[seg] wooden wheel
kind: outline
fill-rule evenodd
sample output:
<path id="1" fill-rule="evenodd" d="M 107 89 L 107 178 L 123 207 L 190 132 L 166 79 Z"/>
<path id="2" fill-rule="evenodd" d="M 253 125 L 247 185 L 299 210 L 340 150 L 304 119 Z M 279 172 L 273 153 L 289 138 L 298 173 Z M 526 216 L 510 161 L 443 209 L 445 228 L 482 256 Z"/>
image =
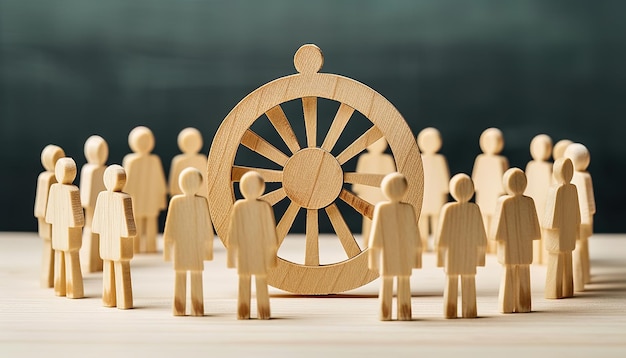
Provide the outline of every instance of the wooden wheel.
<path id="1" fill-rule="evenodd" d="M 273 205 L 284 199 L 290 200 L 287 210 L 277 222 L 279 245 L 284 241 L 299 210 L 306 210 L 306 248 L 304 265 L 279 258 L 277 267 L 269 272 L 268 283 L 277 288 L 300 294 L 325 294 L 342 292 L 359 287 L 375 279 L 379 274 L 368 269 L 367 249 L 362 252 L 335 202 L 340 199 L 362 215 L 371 219 L 374 206 L 343 187 L 345 183 L 379 186 L 384 175 L 343 172 L 342 165 L 382 137 L 386 138 L 395 159 L 397 170 L 406 176 L 409 186 L 405 200 L 414 206 L 417 220 L 421 207 L 423 192 L 423 174 L 421 158 L 413 135 L 405 120 L 393 105 L 376 91 L 357 81 L 334 74 L 318 73 L 323 63 L 322 51 L 316 45 L 304 45 L 295 53 L 294 62 L 297 74 L 279 78 L 260 87 L 241 100 L 224 119 L 213 140 L 208 160 L 209 199 L 211 215 L 216 231 L 227 247 L 226 236 L 230 211 L 234 203 L 234 185 L 245 172 L 252 170 L 259 172 L 267 182 L 282 183 L 281 187 L 260 197 Z M 345 261 L 320 266 L 318 244 L 318 214 L 323 210 L 328 217 L 347 256 Z M 338 155 L 330 153 L 356 109 L 374 124 Z M 323 98 L 339 102 L 340 106 L 321 146 L 317 146 L 317 98 Z M 303 108 L 307 146 L 302 148 L 280 104 L 301 98 Z M 281 166 L 282 170 L 238 166 L 233 163 L 240 144 Z M 250 129 L 251 125 L 265 114 L 291 152 L 286 154 Z"/>

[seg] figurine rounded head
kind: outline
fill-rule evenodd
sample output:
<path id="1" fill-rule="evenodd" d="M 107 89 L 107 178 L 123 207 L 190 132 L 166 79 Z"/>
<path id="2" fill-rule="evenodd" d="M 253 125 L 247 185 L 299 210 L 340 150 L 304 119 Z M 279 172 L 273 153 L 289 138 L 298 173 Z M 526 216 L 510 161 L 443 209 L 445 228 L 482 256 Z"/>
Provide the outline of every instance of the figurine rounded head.
<path id="1" fill-rule="evenodd" d="M 481 149 L 483 153 L 492 155 L 499 154 L 502 150 L 504 146 L 504 141 L 502 132 L 496 128 L 489 128 L 482 132 L 479 140 L 479 144 Z"/>
<path id="2" fill-rule="evenodd" d="M 118 192 L 122 191 L 126 182 L 126 173 L 123 167 L 119 165 L 115 164 L 109 166 L 105 171 L 103 177 L 104 185 L 108 191 Z"/>
<path id="3" fill-rule="evenodd" d="M 553 175 L 555 179 L 558 184 L 565 184 L 570 183 L 573 176 L 573 170 L 574 172 L 572 161 L 568 158 L 561 158 L 556 161 L 553 166 Z"/>
<path id="4" fill-rule="evenodd" d="M 298 49 L 294 56 L 294 65 L 296 69 L 299 73 L 306 74 L 311 74 L 316 73 L 320 71 L 323 65 L 323 56 L 322 52 L 320 48 L 313 44 L 305 44 Z"/>
<path id="5" fill-rule="evenodd" d="M 105 163 L 108 158 L 109 150 L 107 142 L 101 137 L 97 135 L 91 135 L 86 141 L 84 147 L 84 153 L 88 163 L 97 165 L 101 166 L 105 164 Z"/>
<path id="6" fill-rule="evenodd" d="M 467 202 L 471 199 L 474 194 L 474 186 L 472 180 L 467 174 L 461 173 L 455 175 L 450 181 L 450 192 L 453 198 L 458 202 L 462 203 Z"/>
<path id="7" fill-rule="evenodd" d="M 57 182 L 64 184 L 72 184 L 76 176 L 77 172 L 76 164 L 73 159 L 68 157 L 64 157 L 59 159 L 56 163 L 55 168 L 55 174 Z"/>
<path id="8" fill-rule="evenodd" d="M 241 178 L 240 183 L 240 190 L 243 195 L 245 199 L 256 199 L 262 195 L 265 189 L 265 183 L 261 175 L 257 172 L 253 171 L 249 171 L 244 174 Z"/>
<path id="9" fill-rule="evenodd" d="M 394 172 L 386 175 L 383 179 L 381 183 L 381 187 L 382 191 L 387 198 L 392 202 L 398 202 L 402 200 L 406 193 L 408 188 L 408 183 L 404 175 L 398 172 Z"/>
<path id="10" fill-rule="evenodd" d="M 65 157 L 65 153 L 64 153 L 63 149 L 58 146 L 50 144 L 45 147 L 44 148 L 41 153 L 41 163 L 45 170 L 50 172 L 55 171 L 55 165 L 59 159 Z"/>
<path id="11" fill-rule="evenodd" d="M 539 161 L 545 161 L 549 159 L 552 151 L 552 139 L 548 135 L 544 134 L 539 134 L 533 138 L 530 144 L 530 150 L 531 156 L 534 160 Z"/>
<path id="12" fill-rule="evenodd" d="M 139 154 L 147 154 L 151 152 L 154 148 L 155 140 L 152 131 L 148 128 L 144 126 L 138 126 L 133 129 L 130 133 L 128 139 L 129 145 L 132 151 Z"/>
<path id="13" fill-rule="evenodd" d="M 442 145 L 442 141 L 440 133 L 437 129 L 432 127 L 429 127 L 424 129 L 418 134 L 417 138 L 417 142 L 418 146 L 424 154 L 433 154 L 437 153 L 440 149 Z"/>
<path id="14" fill-rule="evenodd" d="M 564 157 L 565 150 L 566 150 L 569 145 L 573 143 L 571 140 L 565 139 L 563 139 L 559 141 L 554 145 L 552 156 L 553 154 L 553 158 L 555 161 Z"/>
<path id="15" fill-rule="evenodd" d="M 388 145 L 386 139 L 383 137 L 373 143 L 369 146 L 367 148 L 368 152 L 377 154 L 381 154 L 382 153 L 387 149 Z"/>
<path id="16" fill-rule="evenodd" d="M 504 173 L 503 178 L 503 184 L 507 194 L 516 196 L 522 194 L 526 188 L 527 184 L 527 179 L 525 173 L 521 169 L 517 168 L 510 168 Z"/>
<path id="17" fill-rule="evenodd" d="M 573 143 L 566 148 L 564 155 L 564 157 L 568 158 L 571 160 L 576 171 L 586 171 L 590 163 L 590 154 L 587 148 L 583 144 L 577 143 Z"/>
<path id="18" fill-rule="evenodd" d="M 182 130 L 179 134 L 177 139 L 178 146 L 182 153 L 189 154 L 193 154 L 197 153 L 201 150 L 203 143 L 203 139 L 201 133 L 195 128 L 189 127 Z"/>
<path id="19" fill-rule="evenodd" d="M 203 180 L 201 172 L 197 169 L 192 167 L 188 167 L 181 171 L 179 178 L 179 186 L 185 195 L 194 195 L 198 192 L 201 187 Z"/>

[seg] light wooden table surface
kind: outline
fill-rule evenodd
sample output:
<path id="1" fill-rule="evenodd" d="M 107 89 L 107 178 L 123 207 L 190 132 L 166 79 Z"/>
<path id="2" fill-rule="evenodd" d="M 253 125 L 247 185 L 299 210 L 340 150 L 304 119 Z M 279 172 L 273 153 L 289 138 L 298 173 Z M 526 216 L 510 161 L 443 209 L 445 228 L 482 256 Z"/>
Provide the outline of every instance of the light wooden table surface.
<path id="1" fill-rule="evenodd" d="M 206 316 L 202 317 L 172 317 L 173 270 L 170 263 L 163 262 L 160 255 L 138 255 L 131 262 L 135 309 L 126 311 L 101 307 L 101 274 L 85 274 L 85 299 L 73 300 L 54 296 L 52 289 L 40 289 L 38 278 L 42 243 L 34 233 L 0 233 L 0 357 L 37 356 L 166 356 L 170 357 L 203 356 L 346 356 L 409 356 L 413 357 L 466 356 L 534 357 L 538 356 L 603 357 L 607 356 L 626 357 L 626 235 L 596 235 L 590 240 L 593 282 L 586 291 L 571 299 L 543 300 L 544 267 L 532 266 L 533 313 L 501 315 L 497 309 L 497 298 L 501 269 L 494 256 L 488 256 L 486 268 L 479 268 L 477 276 L 478 319 L 445 320 L 442 315 L 444 272 L 436 267 L 434 254 L 424 254 L 424 269 L 414 271 L 411 282 L 414 320 L 409 322 L 381 322 L 377 320 L 378 280 L 359 289 L 340 295 L 321 297 L 299 297 L 270 288 L 273 319 L 268 321 L 239 321 L 235 319 L 237 279 L 235 270 L 226 269 L 224 247 L 217 241 L 214 261 L 205 263 L 204 286 Z M 289 236 L 281 248 L 280 256 L 297 258 L 303 255 L 304 239 Z M 322 256 L 332 260 L 337 239 L 323 236 L 320 245 Z"/>

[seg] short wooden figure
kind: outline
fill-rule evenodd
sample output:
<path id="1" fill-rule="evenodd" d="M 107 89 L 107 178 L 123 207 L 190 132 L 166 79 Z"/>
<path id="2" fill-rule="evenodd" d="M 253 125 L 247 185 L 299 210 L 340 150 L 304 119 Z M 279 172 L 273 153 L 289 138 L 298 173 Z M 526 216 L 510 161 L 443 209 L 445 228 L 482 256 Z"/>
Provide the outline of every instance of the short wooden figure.
<path id="1" fill-rule="evenodd" d="M 547 266 L 545 298 L 554 299 L 569 297 L 573 296 L 572 252 L 575 248 L 576 242 L 579 236 L 581 217 L 576 186 L 570 183 L 573 175 L 573 164 L 569 158 L 561 158 L 554 163 L 553 172 L 556 184 L 552 185 L 548 193 L 545 214 L 542 224 L 545 230 L 544 245 L 549 253 Z"/>
<path id="2" fill-rule="evenodd" d="M 384 153 L 388 144 L 384 137 L 367 147 L 367 152 L 360 155 L 357 162 L 356 173 L 383 174 L 388 174 L 396 171 L 394 160 L 392 156 Z M 353 184 L 352 189 L 360 197 L 370 203 L 375 204 L 385 200 L 383 193 L 379 187 L 371 186 L 360 184 Z M 367 247 L 371 225 L 371 221 L 368 217 L 363 217 L 362 234 L 364 247 Z"/>
<path id="3" fill-rule="evenodd" d="M 134 153 L 129 154 L 124 157 L 123 164 L 127 177 L 126 185 L 124 189 L 133 199 L 134 216 L 137 230 L 134 246 L 135 252 L 146 252 L 153 253 L 157 251 L 156 241 L 158 230 L 158 218 L 160 211 L 165 209 L 167 204 L 167 188 L 164 174 L 160 158 L 151 152 L 154 146 L 154 137 L 151 131 L 146 127 L 140 126 L 133 129 L 129 135 L 129 145 Z"/>
<path id="4" fill-rule="evenodd" d="M 57 183 L 55 175 L 55 166 L 57 161 L 61 158 L 65 156 L 64 150 L 55 145 L 48 145 L 42 150 L 41 157 L 41 162 L 45 170 L 38 175 L 34 209 L 34 215 L 38 221 L 38 233 L 43 242 L 42 266 L 40 280 L 41 287 L 46 288 L 50 288 L 54 286 L 54 253 L 51 242 L 52 232 L 52 228 L 50 224 L 45 221 L 45 219 L 48 203 L 49 193 L 51 185 Z"/>
<path id="5" fill-rule="evenodd" d="M 499 294 L 499 305 L 501 313 L 523 313 L 531 311 L 530 265 L 533 259 L 533 241 L 541 239 L 541 231 L 533 198 L 522 195 L 528 182 L 524 173 L 520 168 L 511 168 L 504 173 L 503 182 L 507 195 L 500 197 L 497 205 L 490 237 L 497 242 L 497 250 L 498 260 L 504 268 Z"/>
<path id="6" fill-rule="evenodd" d="M 182 153 L 174 157 L 171 164 L 169 176 L 169 191 L 171 196 L 182 194 L 182 191 L 179 185 L 179 179 L 181 171 L 189 166 L 197 169 L 201 172 L 205 172 L 207 167 L 207 159 L 206 155 L 199 153 L 203 145 L 203 139 L 201 133 L 195 128 L 184 128 L 179 134 L 177 140 L 178 146 Z M 205 179 L 198 191 L 198 195 L 207 197 L 207 187 Z"/>
<path id="7" fill-rule="evenodd" d="M 499 155 L 503 148 L 504 142 L 502 132 L 496 128 L 488 128 L 481 134 L 479 142 L 483 154 L 478 155 L 475 161 L 472 174 L 472 179 L 475 185 L 476 201 L 480 208 L 485 226 L 485 230 L 489 229 L 492 217 L 495 213 L 495 209 L 498 198 L 505 193 L 502 183 L 502 178 L 504 173 L 508 168 L 508 160 L 503 156 Z M 495 246 L 490 245 L 488 251 L 495 252 Z"/>
<path id="8" fill-rule="evenodd" d="M 528 162 L 525 173 L 527 178 L 527 186 L 524 194 L 533 198 L 539 219 L 544 217 L 544 213 L 547 193 L 549 188 L 553 183 L 552 168 L 552 163 L 548 161 L 552 151 L 552 140 L 548 135 L 540 134 L 533 138 L 530 144 L 530 151 L 532 160 Z M 546 264 L 548 252 L 544 250 L 542 239 L 534 241 L 533 252 L 533 262 L 537 264 Z"/>
<path id="9" fill-rule="evenodd" d="M 191 314 L 195 316 L 204 316 L 202 274 L 204 267 L 204 260 L 213 260 L 213 231 L 210 219 L 207 198 L 197 194 L 203 184 L 203 177 L 200 170 L 189 167 L 182 170 L 179 179 L 179 186 L 184 194 L 174 196 L 170 202 L 164 232 L 164 239 L 166 247 L 172 247 L 168 252 L 173 253 L 175 276 L 173 314 L 177 316 L 186 315 L 186 288 L 187 272 L 189 272 L 191 281 L 190 287 L 191 291 Z"/>
<path id="10" fill-rule="evenodd" d="M 447 277 L 447 281 L 444 291 L 444 318 L 457 318 L 458 281 L 461 277 L 462 313 L 463 318 L 477 318 L 475 278 L 477 266 L 484 266 L 487 241 L 485 229 L 480 210 L 477 204 L 469 202 L 474 193 L 474 185 L 470 177 L 465 174 L 457 174 L 450 180 L 450 193 L 456 201 L 444 205 L 442 209 L 436 239 L 438 259 L 437 266 L 444 267 Z"/>
<path id="11" fill-rule="evenodd" d="M 567 147 L 564 155 L 572 161 L 574 168 L 574 174 L 571 182 L 575 185 L 577 189 L 581 215 L 580 236 L 573 254 L 574 286 L 574 291 L 583 291 L 585 284 L 590 282 L 590 264 L 588 240 L 593 234 L 593 218 L 596 211 L 592 180 L 591 176 L 587 170 L 590 162 L 590 155 L 588 149 L 583 145 L 579 143 L 574 143 Z"/>
<path id="12" fill-rule="evenodd" d="M 52 227 L 52 248 L 55 252 L 55 263 L 54 288 L 56 296 L 66 296 L 70 298 L 82 298 L 84 294 L 79 254 L 82 243 L 82 228 L 84 224 L 84 216 L 80 201 L 79 188 L 72 184 L 77 174 L 77 169 L 74 160 L 70 158 L 60 158 L 55 165 L 55 174 L 57 183 L 51 185 L 45 219 Z"/>
<path id="13" fill-rule="evenodd" d="M 277 261 L 278 240 L 273 210 L 268 202 L 258 199 L 264 192 L 265 184 L 260 174 L 254 171 L 250 171 L 243 175 L 240 182 L 240 190 L 245 198 L 236 201 L 231 211 L 227 242 L 228 255 L 227 260 L 228 267 L 238 269 L 239 280 L 238 303 L 237 319 L 250 319 L 250 302 L 251 276 L 254 275 L 256 280 L 256 288 L 258 319 L 270 319 L 270 307 L 267 283 L 267 275 L 268 269 L 276 266 Z"/>
<path id="14" fill-rule="evenodd" d="M 136 228 L 133 213 L 133 205 L 131 196 L 121 191 L 126 183 L 126 172 L 120 165 L 111 165 L 104 171 L 104 183 L 106 190 L 98 194 L 92 227 L 93 232 L 99 234 L 100 242 L 99 253 L 103 260 L 103 305 L 107 307 L 116 307 L 120 309 L 129 309 L 133 307 L 132 285 L 131 280 L 130 261 L 133 257 L 133 239 L 136 234 Z"/>
<path id="15" fill-rule="evenodd" d="M 552 154 L 554 162 L 555 161 L 559 159 L 564 158 L 564 154 L 566 150 L 569 145 L 573 144 L 572 140 L 566 139 L 562 139 L 557 142 L 554 146 Z"/>
<path id="16" fill-rule="evenodd" d="M 369 239 L 369 268 L 380 272 L 382 282 L 379 296 L 380 302 L 380 320 L 386 321 L 391 319 L 393 288 L 394 277 L 397 277 L 397 320 L 411 320 L 411 302 L 410 277 L 413 268 L 421 268 L 421 244 L 415 212 L 412 205 L 401 201 L 405 195 L 408 187 L 405 177 L 399 173 L 391 173 L 386 176 L 381 183 L 382 191 L 389 201 L 379 202 L 374 209 L 372 228 Z"/>
<path id="17" fill-rule="evenodd" d="M 424 171 L 424 196 L 422 208 L 419 221 L 420 234 L 422 241 L 422 246 L 423 250 L 428 250 L 428 241 L 430 234 L 434 235 L 438 225 L 438 218 L 442 207 L 448 199 L 450 174 L 446 159 L 443 155 L 438 153 L 442 145 L 441 135 L 437 129 L 430 127 L 422 130 L 417 137 L 417 142 L 421 152 Z"/>
<path id="18" fill-rule="evenodd" d="M 99 235 L 95 233 L 91 229 L 97 197 L 100 192 L 106 190 L 103 180 L 104 172 L 106 168 L 105 164 L 108 158 L 108 145 L 102 137 L 94 135 L 87 139 L 84 146 L 84 152 L 87 162 L 81 169 L 80 183 L 81 203 L 84 209 L 85 221 L 85 225 L 83 229 L 83 242 L 81 250 L 81 262 L 86 272 L 97 272 L 102 271 L 102 260 L 99 253 Z"/>

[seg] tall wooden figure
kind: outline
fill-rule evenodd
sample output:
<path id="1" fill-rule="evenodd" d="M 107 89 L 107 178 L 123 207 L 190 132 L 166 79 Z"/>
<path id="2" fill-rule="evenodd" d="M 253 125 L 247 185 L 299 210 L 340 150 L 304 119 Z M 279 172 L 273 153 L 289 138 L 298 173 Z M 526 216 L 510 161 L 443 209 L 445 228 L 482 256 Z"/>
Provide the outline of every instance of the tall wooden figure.
<path id="1" fill-rule="evenodd" d="M 444 291 L 444 318 L 457 318 L 458 282 L 459 276 L 461 277 L 462 313 L 463 318 L 477 318 L 475 278 L 477 266 L 485 266 L 485 251 L 487 243 L 487 238 L 479 206 L 469 201 L 474 193 L 474 185 L 467 174 L 457 174 L 450 180 L 450 193 L 456 201 L 444 205 L 441 212 L 439 225 L 436 238 L 438 259 L 437 266 L 444 267 L 447 277 L 447 281 Z"/>
<path id="2" fill-rule="evenodd" d="M 122 191 L 126 181 L 126 172 L 120 165 L 111 165 L 104 171 L 104 184 L 107 190 L 99 193 L 96 204 L 92 229 L 100 238 L 100 254 L 103 260 L 103 305 L 107 307 L 116 307 L 120 309 L 129 309 L 133 307 L 132 285 L 131 280 L 130 261 L 133 257 L 133 241 L 136 234 L 136 228 L 133 213 L 133 204 L 130 196 Z"/>
<path id="3" fill-rule="evenodd" d="M 228 235 L 228 250 L 227 265 L 231 268 L 237 267 L 239 278 L 238 303 L 237 319 L 250 319 L 250 303 L 251 275 L 255 276 L 258 315 L 258 319 L 270 319 L 270 307 L 267 283 L 267 272 L 269 268 L 276 266 L 277 262 L 278 239 L 273 211 L 269 203 L 259 199 L 265 188 L 265 184 L 261 176 L 257 172 L 251 171 L 243 175 L 240 182 L 240 190 L 245 198 L 236 201 L 231 211 Z"/>
<path id="4" fill-rule="evenodd" d="M 537 217 L 542 218 L 544 214 L 547 192 L 553 181 L 552 170 L 552 164 L 548 161 L 552 151 L 552 140 L 548 135 L 540 134 L 533 138 L 530 144 L 530 151 L 532 160 L 527 163 L 525 174 L 527 178 L 527 186 L 524 194 L 533 198 L 537 212 Z M 533 242 L 533 262 L 536 264 L 546 264 L 548 254 L 545 250 L 541 239 Z"/>
<path id="5" fill-rule="evenodd" d="M 590 163 L 590 155 L 588 149 L 583 145 L 579 143 L 574 143 L 567 147 L 564 155 L 572 161 L 574 168 L 574 172 L 572 182 L 577 188 L 580 207 L 581 219 L 579 240 L 573 253 L 574 290 L 579 292 L 584 290 L 584 285 L 590 282 L 590 264 L 588 240 L 593 235 L 593 217 L 596 211 L 592 180 L 587 168 Z"/>
<path id="6" fill-rule="evenodd" d="M 168 253 L 173 251 L 175 276 L 173 310 L 175 316 L 186 315 L 186 288 L 187 272 L 190 272 L 191 306 L 191 314 L 195 316 L 204 316 L 202 274 L 204 267 L 204 260 L 213 260 L 213 231 L 210 219 L 208 203 L 206 198 L 197 194 L 203 183 L 203 178 L 201 172 L 195 168 L 188 167 L 182 170 L 179 179 L 179 185 L 182 190 L 183 194 L 174 196 L 170 202 L 164 232 L 165 247 L 172 246 Z"/>
<path id="7" fill-rule="evenodd" d="M 55 168 L 56 183 L 51 186 L 45 220 L 52 225 L 52 247 L 55 252 L 55 262 L 54 289 L 56 295 L 71 298 L 82 298 L 84 293 L 79 254 L 82 243 L 82 228 L 84 224 L 84 217 L 83 210 L 80 204 L 80 195 L 78 187 L 72 185 L 77 173 L 76 163 L 70 158 L 60 158 L 57 162 Z"/>
<path id="8" fill-rule="evenodd" d="M 38 233 L 43 242 L 42 266 L 40 280 L 41 287 L 46 288 L 50 288 L 54 286 L 54 253 L 51 241 L 52 233 L 52 229 L 51 225 L 47 223 L 45 219 L 48 203 L 50 187 L 57 182 L 55 175 L 55 166 L 57 161 L 61 158 L 65 156 L 64 150 L 55 145 L 48 145 L 42 150 L 41 157 L 41 162 L 45 171 L 39 174 L 37 181 L 37 185 L 34 209 L 34 215 L 38 221 Z"/>
<path id="9" fill-rule="evenodd" d="M 154 147 L 154 136 L 148 128 L 140 126 L 133 129 L 129 135 L 129 145 L 134 153 L 129 154 L 124 157 L 123 164 L 127 177 L 126 185 L 124 190 L 132 197 L 137 231 L 137 235 L 134 242 L 134 252 L 156 252 L 157 248 L 156 241 L 158 230 L 158 220 L 159 212 L 165 209 L 167 204 L 167 187 L 161 161 L 157 155 L 150 153 Z"/>
<path id="10" fill-rule="evenodd" d="M 206 170 L 207 166 L 207 159 L 206 155 L 199 153 L 203 145 L 203 139 L 201 133 L 195 128 L 188 127 L 182 130 L 179 134 L 177 140 L 178 146 L 182 153 L 174 157 L 171 163 L 169 178 L 169 191 L 171 196 L 178 195 L 183 193 L 182 189 L 179 185 L 179 179 L 181 171 L 189 166 L 197 169 L 202 172 Z M 198 191 L 198 195 L 208 197 L 208 187 L 205 179 Z"/>
<path id="11" fill-rule="evenodd" d="M 384 153 L 388 145 L 386 139 L 382 138 L 367 147 L 367 152 L 359 156 L 356 168 L 357 173 L 388 174 L 394 172 L 396 169 L 394 160 L 392 156 Z M 376 187 L 358 184 L 353 184 L 353 191 L 369 203 L 374 204 L 386 200 L 380 188 Z M 364 247 L 367 247 L 371 225 L 371 221 L 368 217 L 363 217 L 362 230 L 362 234 Z"/>
<path id="12" fill-rule="evenodd" d="M 513 168 L 506 171 L 503 178 L 503 183 L 508 195 L 500 197 L 498 201 L 490 237 L 497 242 L 497 249 L 498 261 L 504 266 L 504 270 L 499 292 L 499 304 L 501 313 L 511 313 L 516 312 L 523 313 L 531 311 L 531 304 L 530 265 L 533 259 L 533 240 L 541 239 L 541 231 L 534 202 L 532 198 L 522 194 L 526 188 L 527 180 L 523 171 L 518 168 Z"/>
<path id="13" fill-rule="evenodd" d="M 424 195 L 422 208 L 419 221 L 419 227 L 423 250 L 428 250 L 428 241 L 430 234 L 434 235 L 438 225 L 439 214 L 443 205 L 447 202 L 449 190 L 449 183 L 450 177 L 448 165 L 446 159 L 443 155 L 438 153 L 442 145 L 441 135 L 437 129 L 430 127 L 422 130 L 418 135 L 417 142 L 421 152 L 424 174 Z"/>
<path id="14" fill-rule="evenodd" d="M 573 175 L 573 165 L 570 159 L 562 158 L 554 162 L 553 173 L 556 183 L 550 189 L 547 196 L 545 216 L 542 224 L 545 230 L 544 245 L 549 253 L 546 279 L 545 298 L 555 299 L 573 296 L 572 252 L 575 248 L 576 242 L 579 236 L 581 217 L 576 186 L 570 183 Z"/>
<path id="15" fill-rule="evenodd" d="M 106 168 L 105 164 L 108 157 L 108 146 L 105 140 L 101 136 L 93 135 L 88 138 L 84 146 L 84 152 L 87 162 L 81 169 L 80 183 L 81 203 L 84 209 L 85 217 L 85 225 L 83 229 L 83 244 L 81 250 L 81 261 L 86 272 L 97 272 L 102 271 L 102 260 L 99 253 L 99 235 L 95 233 L 91 229 L 97 197 L 100 192 L 106 190 L 103 179 L 104 172 Z"/>
<path id="16" fill-rule="evenodd" d="M 394 277 L 397 277 L 397 320 L 412 320 L 411 305 L 410 277 L 413 268 L 421 268 L 421 242 L 413 206 L 407 203 L 401 202 L 408 188 L 407 180 L 401 173 L 391 173 L 386 176 L 381 183 L 382 191 L 389 201 L 381 202 L 375 205 L 372 223 L 372 228 L 369 239 L 369 268 L 380 272 L 382 282 L 379 296 L 380 302 L 380 320 L 386 321 L 391 319 L 393 288 Z"/>

